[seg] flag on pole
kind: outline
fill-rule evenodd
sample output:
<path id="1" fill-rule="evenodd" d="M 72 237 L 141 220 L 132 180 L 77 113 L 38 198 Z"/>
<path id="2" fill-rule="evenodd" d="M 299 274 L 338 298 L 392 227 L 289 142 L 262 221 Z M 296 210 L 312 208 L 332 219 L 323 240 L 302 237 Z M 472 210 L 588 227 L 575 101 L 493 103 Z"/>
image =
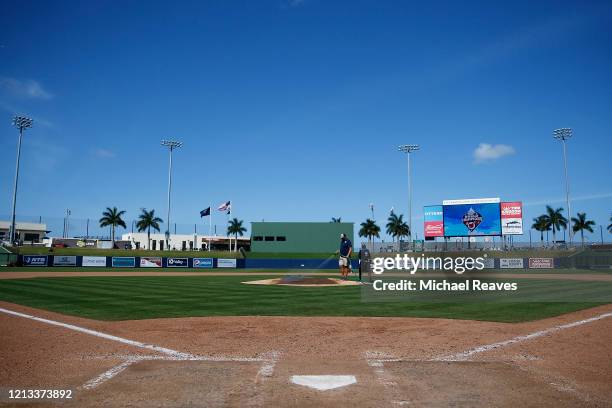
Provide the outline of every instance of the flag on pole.
<path id="1" fill-rule="evenodd" d="M 201 218 L 206 216 L 210 216 L 211 212 L 211 208 L 209 207 L 205 209 L 201 211 L 200 210 L 200 214 Z"/>
<path id="2" fill-rule="evenodd" d="M 228 201 L 219 206 L 218 209 L 220 211 L 227 211 L 227 214 L 230 214 L 231 210 L 231 203 L 232 202 Z"/>

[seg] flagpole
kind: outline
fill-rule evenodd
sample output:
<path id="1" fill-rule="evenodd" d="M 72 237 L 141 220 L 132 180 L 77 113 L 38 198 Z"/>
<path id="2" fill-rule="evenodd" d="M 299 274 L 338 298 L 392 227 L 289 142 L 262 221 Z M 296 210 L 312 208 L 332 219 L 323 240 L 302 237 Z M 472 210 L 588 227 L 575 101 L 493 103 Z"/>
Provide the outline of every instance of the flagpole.
<path id="1" fill-rule="evenodd" d="M 211 250 L 210 245 L 211 247 L 211 243 L 212 225 L 212 205 L 213 204 L 209 203 L 209 226 L 208 249 L 209 252 Z"/>
<path id="2" fill-rule="evenodd" d="M 229 251 L 232 252 L 231 240 L 231 236 L 227 233 L 227 229 L 229 226 L 229 221 L 232 207 L 231 209 L 232 200 L 229 200 L 230 204 L 230 206 L 227 212 L 226 213 L 227 218 L 226 223 L 226 236 L 228 236 L 229 242 Z"/>

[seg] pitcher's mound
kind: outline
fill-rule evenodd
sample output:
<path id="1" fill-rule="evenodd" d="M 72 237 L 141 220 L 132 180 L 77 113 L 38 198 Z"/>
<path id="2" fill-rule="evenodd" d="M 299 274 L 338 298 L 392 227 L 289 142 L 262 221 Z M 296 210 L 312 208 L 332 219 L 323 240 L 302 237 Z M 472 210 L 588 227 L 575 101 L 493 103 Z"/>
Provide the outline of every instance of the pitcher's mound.
<path id="1" fill-rule="evenodd" d="M 335 286 L 347 286 L 360 285 L 361 282 L 333 278 L 319 277 L 308 277 L 300 275 L 291 275 L 280 278 L 242 282 L 246 284 L 263 285 L 272 285 L 295 286 L 308 286 L 312 287 Z"/>

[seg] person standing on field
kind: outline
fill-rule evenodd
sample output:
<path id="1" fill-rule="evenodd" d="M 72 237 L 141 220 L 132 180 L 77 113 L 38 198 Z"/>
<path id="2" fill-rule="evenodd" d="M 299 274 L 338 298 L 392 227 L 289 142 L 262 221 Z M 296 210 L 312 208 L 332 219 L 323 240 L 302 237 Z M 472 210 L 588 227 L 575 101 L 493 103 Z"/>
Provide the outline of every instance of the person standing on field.
<path id="1" fill-rule="evenodd" d="M 341 241 L 340 243 L 339 256 L 340 254 L 339 262 L 340 272 L 343 279 L 348 279 L 348 275 L 351 269 L 350 261 L 350 257 L 352 253 L 352 243 L 343 232 L 340 236 Z"/>

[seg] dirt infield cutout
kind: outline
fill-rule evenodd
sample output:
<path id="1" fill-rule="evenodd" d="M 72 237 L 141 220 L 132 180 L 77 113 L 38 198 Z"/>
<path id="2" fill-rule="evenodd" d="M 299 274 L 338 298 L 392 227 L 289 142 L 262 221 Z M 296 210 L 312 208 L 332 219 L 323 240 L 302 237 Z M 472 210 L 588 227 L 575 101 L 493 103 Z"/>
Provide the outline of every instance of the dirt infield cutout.
<path id="1" fill-rule="evenodd" d="M 348 286 L 362 285 L 360 281 L 355 281 L 323 277 L 317 277 L 298 275 L 289 275 L 281 278 L 258 280 L 241 282 L 245 284 L 258 285 L 268 285 L 291 286 L 314 287 Z"/>

